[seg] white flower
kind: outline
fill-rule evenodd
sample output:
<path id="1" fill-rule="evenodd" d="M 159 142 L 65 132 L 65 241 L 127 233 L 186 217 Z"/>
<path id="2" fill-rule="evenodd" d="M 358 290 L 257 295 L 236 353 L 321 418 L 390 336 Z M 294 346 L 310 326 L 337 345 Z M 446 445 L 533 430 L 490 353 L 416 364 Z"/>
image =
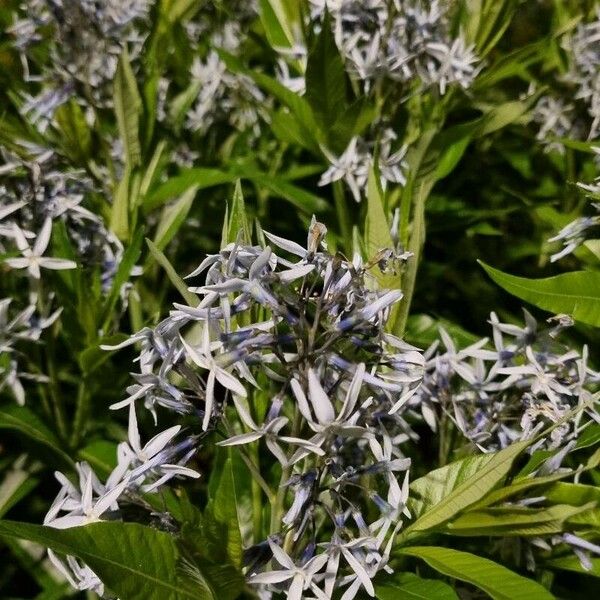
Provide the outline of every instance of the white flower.
<path id="1" fill-rule="evenodd" d="M 301 600 L 303 597 L 303 590 L 308 589 L 319 598 L 327 599 L 328 598 L 316 585 L 313 580 L 315 576 L 325 565 L 328 559 L 327 555 L 323 553 L 313 557 L 301 566 L 297 566 L 292 559 L 286 552 L 270 539 L 268 541 L 274 560 L 285 568 L 252 575 L 248 582 L 253 585 L 260 584 L 279 584 L 285 582 L 289 582 L 287 590 L 287 600 Z"/>
<path id="2" fill-rule="evenodd" d="M 347 183 L 356 202 L 360 202 L 361 198 L 362 192 L 366 185 L 368 176 L 368 166 L 370 159 L 370 155 L 360 152 L 357 148 L 358 138 L 354 137 L 350 142 L 344 152 L 338 158 L 323 148 L 324 153 L 329 160 L 330 166 L 322 175 L 319 181 L 319 186 L 323 186 L 342 179 Z"/>
<path id="3" fill-rule="evenodd" d="M 232 375 L 218 364 L 212 356 L 209 327 L 208 322 L 203 325 L 202 344 L 200 351 L 193 347 L 182 338 L 181 340 L 189 358 L 197 365 L 204 369 L 208 370 L 208 376 L 206 385 L 205 412 L 202 424 L 203 430 L 207 430 L 213 413 L 214 405 L 214 394 L 215 382 L 217 381 L 224 387 L 233 393 L 243 397 L 247 397 L 247 393 L 243 385 Z"/>
<path id="4" fill-rule="evenodd" d="M 43 254 L 47 247 L 50 239 L 52 224 L 52 220 L 47 218 L 35 241 L 33 248 L 30 247 L 23 232 L 17 224 L 13 224 L 15 241 L 19 250 L 23 256 L 22 258 L 8 258 L 3 261 L 11 267 L 16 269 L 27 268 L 30 275 L 36 279 L 40 279 L 40 267 L 56 270 L 73 269 L 77 267 L 76 263 L 70 260 L 54 258 L 44 257 Z"/>

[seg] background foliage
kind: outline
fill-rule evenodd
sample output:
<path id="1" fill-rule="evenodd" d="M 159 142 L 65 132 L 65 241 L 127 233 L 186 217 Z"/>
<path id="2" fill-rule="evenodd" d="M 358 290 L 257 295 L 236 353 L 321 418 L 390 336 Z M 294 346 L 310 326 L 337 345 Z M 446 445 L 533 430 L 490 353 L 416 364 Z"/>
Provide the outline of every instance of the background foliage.
<path id="1" fill-rule="evenodd" d="M 52 572 L 42 547 L 71 552 L 85 560 L 121 598 L 233 598 L 248 591 L 240 574 L 241 540 L 229 538 L 226 549 L 218 542 L 232 527 L 227 478 L 245 468 L 210 451 L 194 458 L 193 467 L 204 473 L 223 463 L 222 479 L 204 477 L 183 492 L 161 499 L 195 526 L 176 540 L 160 529 L 128 524 L 98 523 L 80 530 L 50 531 L 12 522 L 41 523 L 56 492 L 55 469 L 73 475 L 74 461 L 86 460 L 104 477 L 114 466 L 116 444 L 126 437 L 127 420 L 108 409 L 130 384 L 132 349 L 115 355 L 100 349 L 164 318 L 174 301 L 196 302 L 180 278 L 244 228 L 259 241 L 263 229 L 304 244 L 312 214 L 327 226 L 329 251 L 372 258 L 384 247 L 395 246 L 414 255 L 400 272 L 379 274 L 382 287 L 401 287 L 406 295 L 391 318 L 393 332 L 423 349 L 436 339 L 441 324 L 462 348 L 489 334 L 489 313 L 494 310 L 503 322 L 521 323 L 523 304 L 541 321 L 561 312 L 573 316 L 575 325 L 561 334 L 563 343 L 578 348 L 588 344 L 590 365 L 597 367 L 600 318 L 599 240 L 592 235 L 561 260 L 550 262 L 561 243 L 547 241 L 574 219 L 595 215 L 592 200 L 576 183 L 592 184 L 599 172 L 593 118 L 568 77 L 571 58 L 566 42 L 580 24 L 598 20 L 593 1 L 456 0 L 450 3 L 450 31 L 462 34 L 477 56 L 477 73 L 470 86 L 425 84 L 417 77 L 402 82 L 364 85 L 342 54 L 328 13 L 319 24 L 310 19 L 311 4 L 292 0 L 231 1 L 161 0 L 149 3 L 141 42 L 88 46 L 70 30 L 42 23 L 35 43 L 23 50 L 15 23 L 28 15 L 28 3 L 0 0 L 0 194 L 18 200 L 37 175 L 66 172 L 83 185 L 84 206 L 100 217 L 121 251 L 106 286 L 104 263 L 82 261 L 65 224 L 53 227 L 50 254 L 79 262 L 75 271 L 45 271 L 42 283 L 50 305 L 63 308 L 59 318 L 41 331 L 39 341 L 18 346 L 19 370 L 48 379 L 23 378 L 26 402 L 17 404 L 9 375 L 12 357 L 2 349 L 10 318 L 0 325 L 0 517 L 11 521 L 0 522 L 0 597 L 57 599 L 75 594 Z M 440 451 L 441 438 L 422 426 L 422 451 L 413 466 L 413 491 L 422 488 L 421 507 L 412 506 L 416 521 L 400 535 L 418 540 L 397 549 L 397 577 L 376 583 L 377 597 L 454 597 L 535 598 L 582 598 L 599 589 L 600 557 L 587 573 L 565 549 L 551 552 L 534 578 L 516 557 L 534 519 L 499 522 L 498 509 L 480 499 L 514 485 L 530 458 L 518 443 L 492 456 L 476 455 L 467 465 L 462 443 Z M 540 531 L 559 532 L 579 514 L 586 514 L 592 538 L 598 530 L 598 490 L 597 428 L 579 446 L 570 466 L 584 465 L 581 489 L 548 480 L 540 495 L 557 494 L 550 514 L 536 514 Z M 323 184 L 322 176 L 358 136 L 377 160 L 385 150 L 387 129 L 394 133 L 392 154 L 401 150 L 400 173 L 383 182 L 383 161 L 358 184 L 347 177 Z M 0 262 L 0 298 L 28 296 L 27 279 Z M 110 79 L 91 88 L 81 73 L 103 51 L 115 59 Z M 549 97 L 571 102 L 571 130 L 553 121 L 540 102 Z M 206 568 L 201 583 L 174 567 L 181 556 Z M 40 97 L 70 84 L 69 98 L 46 112 Z M 306 85 L 304 94 L 284 85 L 283 69 Z M 8 244 L 0 247 L 4 260 L 16 256 Z M 305 58 L 296 53 L 297 44 L 308 48 Z M 80 26 L 72 13 L 68 27 Z M 218 514 L 219 497 L 227 506 Z M 140 425 L 152 431 L 149 418 Z M 158 576 L 162 587 L 148 583 Z M 46 149 L 52 158 L 39 160 Z"/>

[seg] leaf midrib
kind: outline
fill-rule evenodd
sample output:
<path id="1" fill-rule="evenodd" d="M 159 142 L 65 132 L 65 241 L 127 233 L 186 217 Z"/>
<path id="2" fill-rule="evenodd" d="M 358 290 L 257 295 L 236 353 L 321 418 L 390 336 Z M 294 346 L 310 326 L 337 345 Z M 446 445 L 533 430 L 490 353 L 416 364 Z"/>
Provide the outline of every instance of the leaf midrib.
<path id="1" fill-rule="evenodd" d="M 18 539 L 26 539 L 44 545 L 57 551 L 76 556 L 85 561 L 90 558 L 110 565 L 133 574 L 149 581 L 161 588 L 168 590 L 175 593 L 177 597 L 184 597 L 193 600 L 197 600 L 197 595 L 193 594 L 151 575 L 144 571 L 137 570 L 122 563 L 89 551 L 76 551 L 67 543 L 53 540 L 40 534 L 35 534 L 28 537 L 16 534 L 5 527 L 11 521 L 0 522 L 0 535 Z"/>

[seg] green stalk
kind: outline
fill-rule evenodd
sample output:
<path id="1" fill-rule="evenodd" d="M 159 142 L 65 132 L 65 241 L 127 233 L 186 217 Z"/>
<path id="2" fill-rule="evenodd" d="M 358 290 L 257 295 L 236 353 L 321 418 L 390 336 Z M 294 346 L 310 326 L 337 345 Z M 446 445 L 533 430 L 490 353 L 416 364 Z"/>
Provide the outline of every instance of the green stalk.
<path id="1" fill-rule="evenodd" d="M 408 250 L 413 253 L 407 264 L 407 268 L 403 278 L 403 288 L 404 296 L 401 301 L 394 327 L 394 334 L 402 337 L 405 331 L 407 321 L 414 292 L 417 272 L 425 239 L 425 203 L 428 192 L 425 188 L 425 184 L 422 183 L 415 197 L 415 204 L 410 239 L 408 246 Z"/>
<path id="2" fill-rule="evenodd" d="M 276 497 L 272 506 L 269 531 L 270 534 L 275 534 L 278 530 L 278 526 L 281 520 L 283 512 L 283 505 L 287 489 L 284 484 L 289 478 L 290 472 L 290 468 L 283 468 L 282 471 Z"/>
<path id="3" fill-rule="evenodd" d="M 341 181 L 337 181 L 333 183 L 334 199 L 340 230 L 343 240 L 343 245 L 345 252 L 351 255 L 352 245 L 352 226 L 349 213 L 346 203 L 344 190 Z"/>
<path id="4" fill-rule="evenodd" d="M 258 543 L 263 538 L 262 533 L 262 514 L 263 506 L 261 488 L 255 477 L 253 477 L 251 483 L 253 512 L 253 534 L 255 543 Z M 260 472 L 259 453 L 259 442 L 255 442 L 251 447 L 252 455 L 257 471 Z"/>
<path id="5" fill-rule="evenodd" d="M 82 380 L 78 386 L 75 415 L 73 425 L 73 429 L 70 442 L 70 446 L 75 449 L 77 448 L 81 440 L 89 413 L 90 402 L 90 398 L 87 392 L 85 379 L 82 375 Z"/>

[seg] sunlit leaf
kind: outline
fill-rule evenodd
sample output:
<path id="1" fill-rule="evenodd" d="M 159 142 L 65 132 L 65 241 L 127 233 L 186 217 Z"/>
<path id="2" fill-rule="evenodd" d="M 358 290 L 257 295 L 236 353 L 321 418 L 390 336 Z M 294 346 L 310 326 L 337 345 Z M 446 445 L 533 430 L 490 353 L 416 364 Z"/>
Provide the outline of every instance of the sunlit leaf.
<path id="1" fill-rule="evenodd" d="M 495 600 L 553 600 L 554 596 L 545 588 L 534 580 L 521 576 L 501 565 L 490 560 L 470 553 L 447 548 L 428 546 L 416 546 L 401 549 L 399 553 L 422 559 L 433 568 L 443 574 L 456 579 L 470 583 L 484 591 Z"/>
<path id="2" fill-rule="evenodd" d="M 574 319 L 596 327 L 600 326 L 600 272 L 582 271 L 567 273 L 543 279 L 530 279 L 507 274 L 479 261 L 481 265 L 492 279 L 505 290 L 523 300 L 545 310 L 555 313 L 563 313 L 571 315 Z"/>

